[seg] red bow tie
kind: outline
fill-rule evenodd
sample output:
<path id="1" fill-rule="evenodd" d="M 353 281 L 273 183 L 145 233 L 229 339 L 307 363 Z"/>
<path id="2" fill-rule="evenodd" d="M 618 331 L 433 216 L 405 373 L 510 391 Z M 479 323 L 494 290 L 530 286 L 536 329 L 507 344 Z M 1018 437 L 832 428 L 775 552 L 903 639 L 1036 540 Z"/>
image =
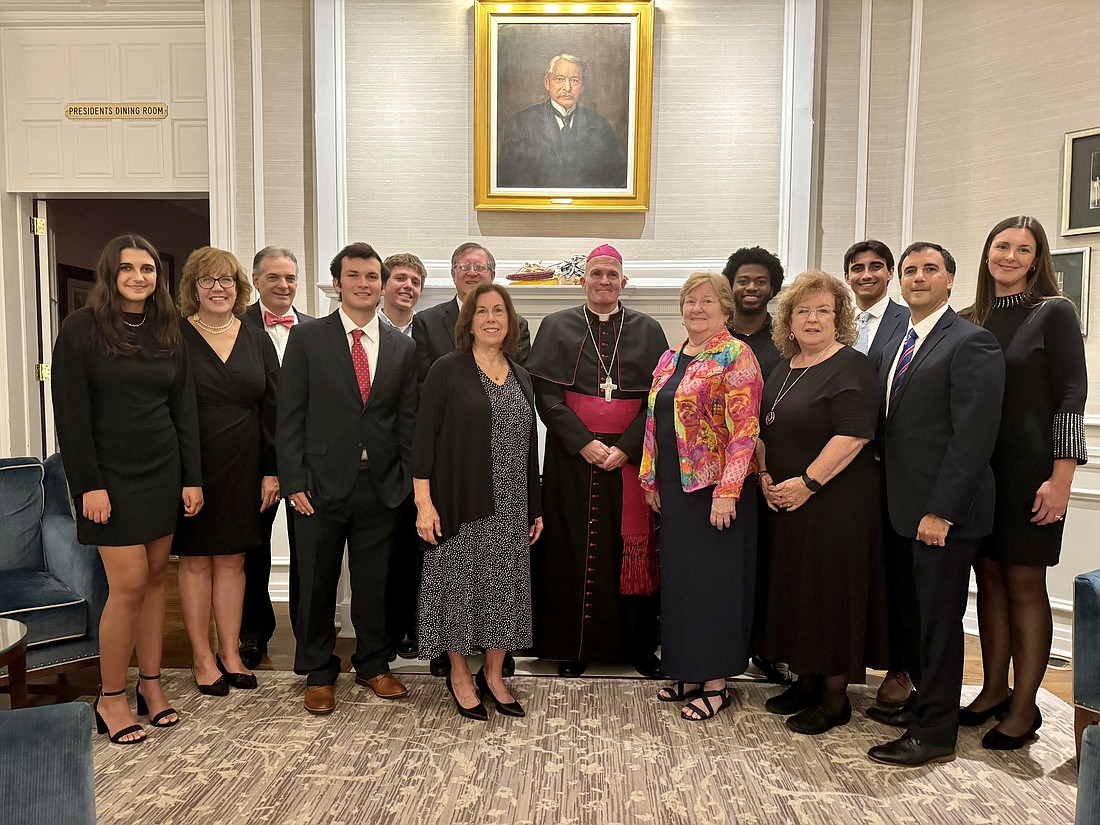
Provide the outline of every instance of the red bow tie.
<path id="1" fill-rule="evenodd" d="M 266 326 L 271 326 L 280 324 L 289 329 L 295 324 L 295 315 L 278 316 L 268 311 L 264 311 L 263 316 L 264 322 Z"/>

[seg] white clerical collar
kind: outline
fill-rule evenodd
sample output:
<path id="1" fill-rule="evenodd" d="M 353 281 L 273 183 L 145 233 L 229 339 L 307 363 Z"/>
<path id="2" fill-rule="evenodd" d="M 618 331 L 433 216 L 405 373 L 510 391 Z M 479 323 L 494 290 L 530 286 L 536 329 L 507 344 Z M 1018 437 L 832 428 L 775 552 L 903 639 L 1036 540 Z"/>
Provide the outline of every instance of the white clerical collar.
<path id="1" fill-rule="evenodd" d="M 621 302 L 612 313 L 605 314 L 601 314 L 594 311 L 585 303 L 585 311 L 587 316 L 595 316 L 599 321 L 604 322 L 608 321 L 622 310 Z"/>
<path id="2" fill-rule="evenodd" d="M 560 114 L 564 117 L 567 117 L 573 113 L 576 109 L 576 104 L 572 109 L 566 110 L 559 105 L 551 99 L 550 102 L 551 106 Z"/>

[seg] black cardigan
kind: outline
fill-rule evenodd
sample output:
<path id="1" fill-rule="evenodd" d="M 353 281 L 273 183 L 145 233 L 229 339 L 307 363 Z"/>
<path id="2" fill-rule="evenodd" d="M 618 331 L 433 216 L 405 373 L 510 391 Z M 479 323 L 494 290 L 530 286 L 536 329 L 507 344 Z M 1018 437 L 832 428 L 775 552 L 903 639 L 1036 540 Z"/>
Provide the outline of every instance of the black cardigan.
<path id="1" fill-rule="evenodd" d="M 422 388 L 412 451 L 412 471 L 414 479 L 430 479 L 432 501 L 439 515 L 444 541 L 457 534 L 462 524 L 490 517 L 494 512 L 491 441 L 491 407 L 481 383 L 472 353 L 453 352 L 439 358 L 432 366 Z M 534 411 L 532 381 L 527 371 L 510 358 L 509 363 L 532 409 L 528 469 L 528 510 L 529 524 L 541 515 L 536 415 Z"/>

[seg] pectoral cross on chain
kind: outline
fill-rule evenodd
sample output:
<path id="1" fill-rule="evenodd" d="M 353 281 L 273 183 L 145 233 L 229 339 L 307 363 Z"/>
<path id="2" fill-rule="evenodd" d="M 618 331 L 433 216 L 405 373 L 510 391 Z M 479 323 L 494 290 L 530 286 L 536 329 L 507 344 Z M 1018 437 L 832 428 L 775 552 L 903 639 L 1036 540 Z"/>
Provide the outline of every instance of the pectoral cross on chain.
<path id="1" fill-rule="evenodd" d="M 619 388 L 612 380 L 608 373 L 603 383 L 599 384 L 599 388 L 603 390 L 605 403 L 610 403 L 612 400 L 612 391 Z"/>

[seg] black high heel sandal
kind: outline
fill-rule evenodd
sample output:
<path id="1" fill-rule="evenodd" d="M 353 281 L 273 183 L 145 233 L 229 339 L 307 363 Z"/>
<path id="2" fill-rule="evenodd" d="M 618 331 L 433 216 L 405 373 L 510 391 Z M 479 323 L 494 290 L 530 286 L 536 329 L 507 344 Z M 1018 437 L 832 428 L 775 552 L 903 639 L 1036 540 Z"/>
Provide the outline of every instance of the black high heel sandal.
<path id="1" fill-rule="evenodd" d="M 255 689 L 259 686 L 255 675 L 250 673 L 235 673 L 229 672 L 220 659 L 220 654 L 215 654 L 216 665 L 230 686 L 237 689 Z"/>
<path id="2" fill-rule="evenodd" d="M 99 712 L 98 707 L 100 698 L 123 695 L 126 693 L 125 687 L 123 690 L 111 692 L 100 692 L 93 705 L 93 710 L 95 718 L 97 733 L 101 735 L 107 735 L 112 743 L 123 745 L 134 745 L 144 742 L 147 737 L 145 730 L 140 724 L 131 725 L 112 734 Z M 122 737 L 139 732 L 144 734 L 141 738 L 122 742 Z"/>
<path id="3" fill-rule="evenodd" d="M 459 701 L 454 691 L 449 673 L 446 679 L 446 688 L 454 700 L 458 712 L 462 717 L 480 721 L 488 721 L 488 716 L 487 711 L 480 697 L 477 705 L 469 708 L 463 706 Z"/>
<path id="4" fill-rule="evenodd" d="M 493 693 L 489 686 L 486 678 L 484 674 L 484 668 L 478 670 L 475 681 L 482 692 L 482 695 L 487 694 L 491 698 L 498 713 L 508 716 L 515 717 L 525 717 L 525 711 L 518 700 L 506 704 L 499 701 Z"/>
<path id="5" fill-rule="evenodd" d="M 177 711 L 174 708 L 170 707 L 150 718 L 150 724 L 159 728 L 166 728 L 174 726 L 180 721 Z M 138 717 L 143 716 L 150 715 L 147 703 L 141 692 L 139 683 L 135 689 L 137 704 Z M 161 679 L 161 673 L 154 676 L 146 676 L 139 673 L 139 680 L 154 681 Z M 162 720 L 171 715 L 177 716 L 174 720 L 161 724 Z"/>

